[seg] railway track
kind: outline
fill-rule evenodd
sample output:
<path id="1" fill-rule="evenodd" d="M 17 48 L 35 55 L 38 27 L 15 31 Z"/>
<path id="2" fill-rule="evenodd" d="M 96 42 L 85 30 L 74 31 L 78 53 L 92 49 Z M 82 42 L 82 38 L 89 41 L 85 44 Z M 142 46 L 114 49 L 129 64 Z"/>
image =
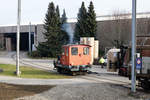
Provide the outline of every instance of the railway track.
<path id="1" fill-rule="evenodd" d="M 88 76 L 81 76 L 81 78 L 88 80 L 89 80 L 97 82 L 103 82 L 114 83 L 121 84 L 125 84 L 128 85 L 126 84 L 130 85 L 130 83 L 129 82 L 125 82 L 123 81 L 110 79 L 102 77 L 91 76 L 87 75 Z"/>
<path id="2" fill-rule="evenodd" d="M 109 79 L 104 77 L 99 76 L 99 77 L 94 76 L 96 75 L 86 75 L 84 76 L 74 76 L 76 77 L 90 81 L 97 83 L 102 83 L 103 82 L 115 84 L 122 85 L 126 87 L 130 87 L 132 85 L 128 82 L 124 82 L 124 81 Z M 37 68 L 51 72 L 57 72 L 52 69 L 49 68 L 51 67 L 43 66 L 42 65 L 29 61 L 25 60 L 21 57 L 23 57 L 25 53 L 21 53 L 20 56 L 20 63 L 24 65 L 30 66 L 36 68 Z M 16 61 L 16 54 L 14 54 L 10 57 L 15 61 Z"/>
<path id="3" fill-rule="evenodd" d="M 23 57 L 25 53 L 20 53 L 20 63 L 24 65 L 32 67 L 41 69 L 42 70 L 50 71 L 51 72 L 56 72 L 52 69 L 51 68 L 51 67 L 40 65 L 42 64 L 39 64 L 29 61 L 23 59 Z M 11 54 L 11 58 L 15 61 L 16 61 L 16 55 L 15 52 L 12 56 Z"/>
<path id="4" fill-rule="evenodd" d="M 88 76 L 82 76 L 81 78 L 86 80 L 91 81 L 95 83 L 104 83 L 111 84 L 111 86 L 117 86 L 126 88 L 130 89 L 131 87 L 131 83 L 118 80 L 115 80 L 102 77 Z M 138 86 L 138 85 L 137 84 L 137 86 Z"/>

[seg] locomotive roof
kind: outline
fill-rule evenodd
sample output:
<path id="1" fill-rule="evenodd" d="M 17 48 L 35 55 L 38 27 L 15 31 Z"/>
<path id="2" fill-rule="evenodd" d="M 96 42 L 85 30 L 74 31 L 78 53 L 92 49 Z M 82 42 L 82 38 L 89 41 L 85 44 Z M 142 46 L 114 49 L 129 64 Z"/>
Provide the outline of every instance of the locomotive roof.
<path id="1" fill-rule="evenodd" d="M 92 47 L 90 45 L 84 44 L 68 44 L 63 46 L 87 46 Z"/>

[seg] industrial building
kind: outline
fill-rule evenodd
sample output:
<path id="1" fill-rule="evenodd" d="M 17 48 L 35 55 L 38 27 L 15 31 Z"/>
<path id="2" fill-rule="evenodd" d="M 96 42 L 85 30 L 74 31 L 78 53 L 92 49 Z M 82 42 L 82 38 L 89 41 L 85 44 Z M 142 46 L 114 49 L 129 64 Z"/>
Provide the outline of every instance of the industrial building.
<path id="1" fill-rule="evenodd" d="M 44 28 L 43 24 L 39 24 L 35 25 L 21 25 L 20 30 L 20 50 L 23 51 L 28 51 L 29 49 L 29 33 L 31 30 L 31 45 L 30 43 L 32 50 L 35 50 L 38 45 L 40 42 L 44 42 L 45 41 L 43 33 L 44 33 Z M 16 49 L 16 38 L 17 30 L 17 26 L 1 26 L 0 29 L 0 50 L 15 51 Z M 74 23 L 70 23 L 71 27 L 74 27 L 75 25 Z"/>
<path id="2" fill-rule="evenodd" d="M 117 39 L 120 40 L 124 40 L 122 41 L 128 45 L 129 43 L 130 45 L 131 37 L 131 14 L 123 14 L 125 15 L 120 15 L 120 19 L 116 21 L 115 16 L 98 16 L 97 19 L 97 38 L 99 41 L 99 47 L 103 49 L 103 50 L 108 47 L 113 47 L 113 41 Z M 3 50 L 12 51 L 16 50 L 16 40 L 17 26 L 0 26 L 0 50 Z M 150 21 L 149 16 L 150 18 L 150 13 L 138 13 L 137 16 L 137 34 L 140 35 L 145 35 L 150 33 Z M 43 33 L 44 31 L 43 24 L 38 24 L 36 25 L 31 25 L 31 46 L 32 50 L 34 50 L 37 45 L 38 47 L 38 43 L 43 42 L 45 41 Z M 28 51 L 29 47 L 29 27 L 30 25 L 21 25 L 20 44 L 20 50 L 24 51 Z M 71 19 L 68 23 L 72 25 L 70 26 L 74 29 L 76 21 Z M 117 25 L 119 25 L 120 23 L 119 29 L 120 27 L 120 30 L 119 30 Z M 118 23 L 119 21 L 119 24 Z M 124 26 L 125 25 L 127 26 Z M 119 31 L 116 31 L 117 30 Z"/>
<path id="3" fill-rule="evenodd" d="M 0 49 L 9 51 L 13 51 L 16 50 L 16 40 L 17 26 L 4 26 L 0 27 Z M 32 51 L 36 45 L 37 46 L 39 42 L 43 42 L 44 40 L 42 33 L 44 32 L 43 25 L 31 25 L 31 45 Z M 29 29 L 30 25 L 23 25 L 21 26 L 20 39 L 20 50 L 24 51 L 28 51 L 29 47 Z"/>

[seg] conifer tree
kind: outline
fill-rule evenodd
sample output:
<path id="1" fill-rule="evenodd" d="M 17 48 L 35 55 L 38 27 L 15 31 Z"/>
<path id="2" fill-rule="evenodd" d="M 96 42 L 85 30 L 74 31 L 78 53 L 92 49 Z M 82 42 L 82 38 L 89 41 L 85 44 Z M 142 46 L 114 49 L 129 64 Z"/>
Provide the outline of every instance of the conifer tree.
<path id="1" fill-rule="evenodd" d="M 87 35 L 87 11 L 85 7 L 84 2 L 82 2 L 81 9 L 80 7 L 77 19 L 77 22 L 75 28 L 75 33 L 74 34 L 76 41 L 79 41 L 80 37 L 88 36 Z"/>
<path id="2" fill-rule="evenodd" d="M 66 13 L 64 8 L 63 13 L 61 19 L 61 42 L 62 40 L 63 44 L 67 44 L 69 40 L 69 37 L 66 31 L 67 18 Z"/>
<path id="3" fill-rule="evenodd" d="M 59 23 L 58 25 L 61 25 L 61 21 L 60 17 L 59 6 L 57 4 L 56 11 L 56 16 Z"/>
<path id="4" fill-rule="evenodd" d="M 37 48 L 38 52 L 42 55 L 41 56 L 51 57 L 55 57 L 60 53 L 61 43 L 59 35 L 60 35 L 60 23 L 59 19 L 60 20 L 58 16 L 59 16 L 58 10 L 59 12 L 58 6 L 57 8 L 57 12 L 56 10 L 53 2 L 51 2 L 48 7 L 48 10 L 45 16 L 45 21 L 44 26 L 45 32 L 43 33 L 44 35 L 44 37 L 46 41 L 39 44 L 39 46 Z"/>
<path id="5" fill-rule="evenodd" d="M 97 38 L 96 37 L 97 25 L 96 18 L 96 14 L 94 10 L 94 6 L 92 1 L 91 1 L 89 6 L 88 9 L 87 23 L 87 27 L 88 31 L 87 29 L 88 36 L 93 37 Z"/>
<path id="6" fill-rule="evenodd" d="M 64 8 L 63 13 L 61 19 L 61 24 L 63 24 L 67 22 L 67 18 L 66 13 Z"/>

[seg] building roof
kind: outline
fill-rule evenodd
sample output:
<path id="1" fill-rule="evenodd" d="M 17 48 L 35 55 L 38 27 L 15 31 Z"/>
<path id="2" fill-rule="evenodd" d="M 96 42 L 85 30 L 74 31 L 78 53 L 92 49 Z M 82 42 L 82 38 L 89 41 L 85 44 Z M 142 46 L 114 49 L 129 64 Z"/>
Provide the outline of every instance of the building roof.
<path id="1" fill-rule="evenodd" d="M 74 46 L 87 46 L 92 47 L 90 45 L 84 44 L 68 44 L 63 46 L 71 46 L 69 47 Z"/>
<path id="2" fill-rule="evenodd" d="M 17 33 L 17 26 L 1 26 L 0 29 L 0 33 Z M 29 25 L 21 25 L 20 30 L 22 32 L 29 32 Z M 31 31 L 34 32 L 35 32 L 35 25 L 31 25 Z"/>

